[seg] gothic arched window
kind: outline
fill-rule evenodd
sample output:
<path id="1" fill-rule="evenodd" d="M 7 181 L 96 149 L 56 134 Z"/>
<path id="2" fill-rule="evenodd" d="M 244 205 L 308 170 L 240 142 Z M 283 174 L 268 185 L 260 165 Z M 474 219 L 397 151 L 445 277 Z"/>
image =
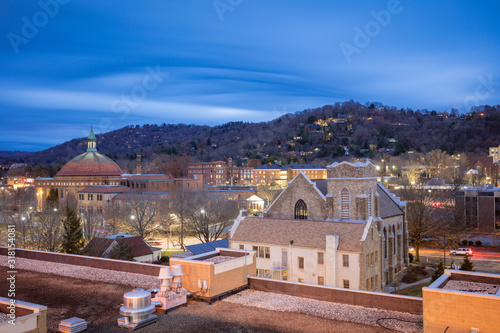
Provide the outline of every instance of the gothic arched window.
<path id="1" fill-rule="evenodd" d="M 346 187 L 341 190 L 341 196 L 340 200 L 341 204 L 341 219 L 349 219 L 350 217 L 350 211 L 349 202 L 350 204 L 349 192 Z"/>
<path id="2" fill-rule="evenodd" d="M 307 207 L 306 203 L 302 200 L 301 199 L 297 201 L 295 207 L 295 214 L 294 218 L 297 219 L 307 219 Z"/>
<path id="3" fill-rule="evenodd" d="M 384 241 L 384 258 L 387 259 L 388 257 L 388 244 L 387 231 L 385 227 L 384 227 L 383 231 Z"/>

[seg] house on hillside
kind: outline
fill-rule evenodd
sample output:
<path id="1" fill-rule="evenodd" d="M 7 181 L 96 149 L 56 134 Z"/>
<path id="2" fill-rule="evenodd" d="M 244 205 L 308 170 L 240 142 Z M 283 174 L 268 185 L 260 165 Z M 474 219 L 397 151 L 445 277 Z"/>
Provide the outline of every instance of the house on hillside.
<path id="1" fill-rule="evenodd" d="M 234 224 L 230 234 L 230 248 L 252 250 L 256 252 L 257 275 L 262 277 L 331 286 L 363 290 L 383 291 L 388 283 L 392 282 L 402 267 L 408 263 L 408 236 L 406 216 L 406 204 L 390 193 L 377 180 L 377 170 L 371 162 L 361 162 L 353 163 L 343 162 L 333 164 L 327 167 L 327 179 L 310 180 L 303 172 L 299 172 L 264 213 L 262 217 L 243 216 L 243 211 Z"/>
<path id="2" fill-rule="evenodd" d="M 83 254 L 92 256 L 108 258 L 113 249 L 114 249 L 120 244 L 128 245 L 132 251 L 133 260 L 140 262 L 151 262 L 159 260 L 161 257 L 161 248 L 151 247 L 144 239 L 139 236 L 122 234 L 114 234 L 116 235 L 111 235 L 104 238 L 95 238 L 91 240 L 83 250 Z"/>

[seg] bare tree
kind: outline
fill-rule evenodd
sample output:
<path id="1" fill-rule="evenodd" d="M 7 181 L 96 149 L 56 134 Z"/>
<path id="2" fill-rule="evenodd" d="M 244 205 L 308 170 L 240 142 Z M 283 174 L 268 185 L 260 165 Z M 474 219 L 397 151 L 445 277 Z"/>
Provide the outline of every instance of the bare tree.
<path id="1" fill-rule="evenodd" d="M 186 191 L 182 188 L 178 188 L 173 191 L 170 197 L 169 205 L 170 207 L 170 211 L 174 216 L 175 220 L 179 225 L 179 242 L 182 249 L 185 250 L 184 240 L 185 236 L 186 226 L 188 217 L 194 203 L 195 192 L 191 191 Z"/>
<path id="2" fill-rule="evenodd" d="M 211 197 L 207 195 L 208 194 L 204 192 L 197 195 L 188 213 L 188 227 L 195 232 L 195 237 L 199 239 L 202 242 L 208 242 L 216 240 L 222 236 L 233 223 L 238 214 L 238 206 L 236 201 L 218 197 Z"/>
<path id="3" fill-rule="evenodd" d="M 277 197 L 278 195 L 281 191 L 279 190 L 273 189 L 273 187 L 269 185 L 258 185 L 257 188 L 257 195 L 264 199 L 266 203 L 266 207 L 270 205 Z"/>
<path id="4" fill-rule="evenodd" d="M 51 209 L 46 211 L 39 213 L 37 217 L 38 227 L 38 231 L 36 236 L 38 241 L 38 248 L 44 250 L 51 251 L 53 252 L 58 250 L 61 244 L 62 240 L 62 224 L 61 220 L 62 216 L 59 211 L 54 209 Z"/>
<path id="5" fill-rule="evenodd" d="M 102 216 L 97 215 L 93 210 L 86 210 L 80 214 L 82 224 L 83 238 L 86 244 L 90 242 L 93 238 L 97 237 L 99 233 L 97 229 L 101 224 L 102 220 Z"/>
<path id="6" fill-rule="evenodd" d="M 161 218 L 163 217 L 162 206 L 159 201 L 166 200 L 166 198 L 162 198 L 162 194 L 142 193 L 129 193 L 125 195 L 126 199 L 123 201 L 125 202 L 124 219 L 128 223 L 125 223 L 129 230 L 144 238 L 146 237 L 155 231 L 163 230 L 163 222 Z"/>
<path id="7" fill-rule="evenodd" d="M 462 230 L 463 230 L 456 220 L 452 202 L 450 202 L 450 193 L 430 190 L 421 186 L 407 186 L 401 194 L 403 199 L 407 202 L 407 208 L 408 230 L 410 239 L 415 247 L 416 256 L 415 260 L 420 261 L 419 250 L 424 241 L 439 243 L 445 234 L 452 237 Z"/>

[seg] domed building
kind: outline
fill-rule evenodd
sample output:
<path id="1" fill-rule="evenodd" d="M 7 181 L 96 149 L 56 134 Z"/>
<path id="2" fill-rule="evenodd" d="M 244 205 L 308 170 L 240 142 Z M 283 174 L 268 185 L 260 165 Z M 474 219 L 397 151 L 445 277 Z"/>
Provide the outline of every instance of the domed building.
<path id="1" fill-rule="evenodd" d="M 103 185 L 126 185 L 126 181 L 120 176 L 124 173 L 119 166 L 111 159 L 97 152 L 96 142 L 96 138 L 92 128 L 87 139 L 87 148 L 86 152 L 75 157 L 66 163 L 56 175 L 52 178 L 37 178 L 35 182 L 38 210 L 43 210 L 45 206 L 45 202 L 52 188 L 57 195 L 60 209 L 70 200 L 76 200 L 78 191 L 90 186 Z"/>

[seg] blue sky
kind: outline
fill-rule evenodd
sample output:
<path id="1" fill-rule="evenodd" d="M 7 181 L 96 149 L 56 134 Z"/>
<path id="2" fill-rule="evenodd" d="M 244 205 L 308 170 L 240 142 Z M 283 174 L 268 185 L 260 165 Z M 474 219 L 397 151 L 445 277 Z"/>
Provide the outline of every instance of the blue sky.
<path id="1" fill-rule="evenodd" d="M 3 0 L 0 4 L 0 132 L 0 150 L 40 150 L 87 134 L 91 123 L 98 134 L 131 124 L 158 123 L 188 123 L 213 125 L 231 121 L 267 121 L 286 113 L 353 99 L 362 103 L 376 101 L 386 105 L 444 111 L 454 107 L 464 112 L 474 105 L 500 104 L 500 22 L 497 15 L 500 11 L 499 1 L 432 1 L 428 0 L 352 1 L 192 0 L 106 1 L 54 0 L 29 1 L 23 0 Z"/>

